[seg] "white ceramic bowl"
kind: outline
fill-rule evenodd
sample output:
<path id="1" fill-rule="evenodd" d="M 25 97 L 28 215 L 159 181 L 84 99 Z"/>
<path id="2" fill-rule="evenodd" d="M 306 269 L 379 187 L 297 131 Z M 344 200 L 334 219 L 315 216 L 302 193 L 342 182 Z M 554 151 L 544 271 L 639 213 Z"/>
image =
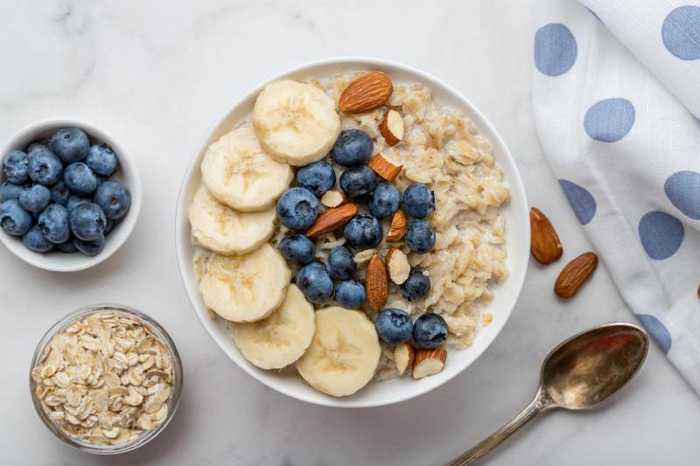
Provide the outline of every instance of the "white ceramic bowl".
<path id="1" fill-rule="evenodd" d="M 100 143 L 105 143 L 112 147 L 119 159 L 119 168 L 114 177 L 120 180 L 129 188 L 131 195 L 131 206 L 126 216 L 115 227 L 108 237 L 105 247 L 101 253 L 93 257 L 88 257 L 79 253 L 67 254 L 56 252 L 45 254 L 36 253 L 26 248 L 22 243 L 20 238 L 9 235 L 0 229 L 0 241 L 16 256 L 29 264 L 45 270 L 61 272 L 69 272 L 87 269 L 104 261 L 114 254 L 126 241 L 134 228 L 140 212 L 142 200 L 142 185 L 137 171 L 125 147 L 120 144 L 102 131 L 86 122 L 68 119 L 51 119 L 32 124 L 19 131 L 4 147 L 0 153 L 0 157 L 14 149 L 25 150 L 28 144 L 35 141 L 45 139 L 59 128 L 72 126 L 80 128 L 86 132 L 92 141 Z"/>
<path id="2" fill-rule="evenodd" d="M 467 368 L 492 342 L 506 323 L 516 302 L 524 281 L 529 255 L 529 217 L 525 191 L 514 160 L 502 139 L 484 116 L 465 98 L 452 88 L 433 76 L 405 65 L 372 58 L 341 57 L 324 60 L 305 65 L 274 78 L 274 80 L 285 78 L 299 79 L 322 77 L 353 71 L 377 69 L 387 72 L 395 82 L 418 81 L 430 86 L 435 100 L 440 104 L 461 110 L 474 121 L 481 133 L 493 143 L 494 154 L 510 186 L 512 199 L 504 211 L 506 222 L 509 277 L 504 283 L 494 288 L 495 298 L 487 307 L 494 317 L 493 322 L 480 330 L 472 346 L 468 349 L 451 351 L 445 369 L 439 374 L 416 381 L 409 378 L 394 379 L 369 385 L 351 397 L 339 399 L 325 395 L 311 388 L 295 375 L 261 370 L 248 363 L 238 351 L 222 322 L 211 319 L 199 293 L 193 270 L 190 229 L 187 218 L 187 210 L 194 192 L 200 181 L 200 161 L 208 145 L 233 128 L 240 119 L 251 112 L 256 98 L 265 83 L 253 90 L 239 102 L 232 109 L 214 129 L 187 171 L 178 201 L 176 217 L 176 244 L 180 271 L 189 297 L 202 324 L 224 352 L 243 370 L 269 387 L 294 398 L 315 404 L 338 407 L 372 407 L 391 404 L 419 396 L 445 383 Z"/>

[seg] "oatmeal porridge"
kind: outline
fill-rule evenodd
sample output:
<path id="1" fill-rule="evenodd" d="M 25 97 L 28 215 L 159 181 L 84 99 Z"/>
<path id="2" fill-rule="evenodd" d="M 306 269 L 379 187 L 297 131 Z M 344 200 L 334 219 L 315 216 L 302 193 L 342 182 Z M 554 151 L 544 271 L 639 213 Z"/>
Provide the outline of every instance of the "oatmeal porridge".
<path id="1" fill-rule="evenodd" d="M 349 396 L 372 381 L 405 375 L 417 379 L 437 373 L 448 363 L 447 354 L 470 346 L 481 326 L 490 323 L 491 286 L 506 279 L 506 227 L 501 209 L 509 200 L 509 190 L 489 144 L 465 115 L 434 103 L 428 86 L 415 82 L 394 84 L 385 73 L 369 71 L 304 82 L 280 81 L 268 85 L 259 95 L 252 114 L 207 149 L 202 162 L 202 184 L 194 195 L 189 214 L 196 251 L 193 259 L 202 297 L 213 318 L 226 320 L 237 348 L 248 361 L 263 369 L 295 368 L 301 377 L 314 388 L 332 396 Z"/>

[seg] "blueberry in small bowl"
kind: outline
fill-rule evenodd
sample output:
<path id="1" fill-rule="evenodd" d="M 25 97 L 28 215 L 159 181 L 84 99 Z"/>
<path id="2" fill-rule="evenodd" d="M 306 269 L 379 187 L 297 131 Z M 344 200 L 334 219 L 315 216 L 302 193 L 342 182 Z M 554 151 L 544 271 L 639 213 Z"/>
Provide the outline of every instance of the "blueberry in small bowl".
<path id="1" fill-rule="evenodd" d="M 134 227 L 141 205 L 141 183 L 127 152 L 119 143 L 100 130 L 86 123 L 57 119 L 34 124 L 21 131 L 0 150 L 1 165 L 0 178 L 0 241 L 22 260 L 37 267 L 54 271 L 73 271 L 86 269 L 103 261 L 113 254 L 127 239 Z"/>

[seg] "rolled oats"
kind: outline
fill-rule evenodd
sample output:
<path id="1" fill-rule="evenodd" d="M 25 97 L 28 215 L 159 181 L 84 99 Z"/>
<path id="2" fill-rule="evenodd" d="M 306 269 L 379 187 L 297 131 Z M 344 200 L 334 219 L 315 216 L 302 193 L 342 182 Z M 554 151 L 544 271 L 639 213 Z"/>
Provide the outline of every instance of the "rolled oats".
<path id="1" fill-rule="evenodd" d="M 157 428 L 166 418 L 174 379 L 171 357 L 165 343 L 152 333 L 147 325 L 139 319 L 114 311 L 105 310 L 91 314 L 71 324 L 54 336 L 43 351 L 31 373 L 35 385 L 34 392 L 48 418 L 68 437 L 95 445 L 115 445 L 130 441 L 143 432 Z"/>

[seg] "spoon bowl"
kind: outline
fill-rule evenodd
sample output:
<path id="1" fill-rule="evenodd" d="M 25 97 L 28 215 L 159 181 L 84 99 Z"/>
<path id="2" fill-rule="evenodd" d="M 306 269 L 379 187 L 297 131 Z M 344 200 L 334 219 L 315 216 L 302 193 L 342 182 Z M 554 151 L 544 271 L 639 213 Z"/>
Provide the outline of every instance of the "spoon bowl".
<path id="1" fill-rule="evenodd" d="M 449 466 L 465 466 L 473 463 L 494 449 L 530 421 L 545 412 L 554 408 L 561 408 L 569 410 L 582 410 L 594 408 L 620 390 L 639 370 L 647 356 L 649 345 L 649 338 L 645 331 L 636 325 L 624 323 L 614 323 L 600 326 L 578 334 L 561 343 L 550 352 L 542 365 L 540 386 L 533 400 L 521 413 L 490 436 L 452 462 Z"/>
<path id="2" fill-rule="evenodd" d="M 648 352 L 649 342 L 645 332 L 639 327 L 629 324 L 609 324 L 581 333 L 560 344 L 547 356 L 542 369 L 542 379 L 543 395 L 548 397 L 555 406 L 572 410 L 590 409 L 615 393 L 635 375 L 643 363 Z"/>

